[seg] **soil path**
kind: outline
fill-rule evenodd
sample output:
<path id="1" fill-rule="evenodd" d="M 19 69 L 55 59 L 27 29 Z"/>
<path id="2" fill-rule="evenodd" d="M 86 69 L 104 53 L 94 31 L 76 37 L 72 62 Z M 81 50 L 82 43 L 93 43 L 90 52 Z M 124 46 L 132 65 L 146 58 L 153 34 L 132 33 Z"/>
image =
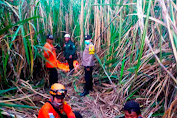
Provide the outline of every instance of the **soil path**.
<path id="1" fill-rule="evenodd" d="M 113 104 L 112 100 L 116 98 L 115 94 L 114 96 L 112 92 L 113 91 L 107 92 L 106 93 L 106 88 L 104 91 L 104 87 L 102 87 L 96 86 L 94 83 L 94 90 L 88 95 L 84 97 L 80 97 L 80 94 L 83 90 L 84 81 L 84 77 L 82 76 L 78 76 L 72 75 L 74 76 L 68 76 L 62 77 L 60 73 L 61 78 L 60 76 L 59 83 L 60 83 L 64 84 L 68 92 L 67 93 L 66 100 L 71 106 L 73 110 L 74 111 L 78 111 L 82 114 L 83 118 L 116 118 L 116 115 L 121 114 L 120 111 L 120 110 L 122 107 L 122 105 Z"/>

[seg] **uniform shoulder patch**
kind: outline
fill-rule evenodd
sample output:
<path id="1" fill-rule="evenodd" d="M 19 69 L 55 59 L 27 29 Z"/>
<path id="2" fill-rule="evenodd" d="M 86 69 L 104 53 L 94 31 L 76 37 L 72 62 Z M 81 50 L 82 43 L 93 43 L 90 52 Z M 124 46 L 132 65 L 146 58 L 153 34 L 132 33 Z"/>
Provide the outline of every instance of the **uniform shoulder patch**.
<path id="1" fill-rule="evenodd" d="M 89 46 L 89 54 L 94 54 L 95 52 L 94 45 L 92 44 L 90 45 Z"/>

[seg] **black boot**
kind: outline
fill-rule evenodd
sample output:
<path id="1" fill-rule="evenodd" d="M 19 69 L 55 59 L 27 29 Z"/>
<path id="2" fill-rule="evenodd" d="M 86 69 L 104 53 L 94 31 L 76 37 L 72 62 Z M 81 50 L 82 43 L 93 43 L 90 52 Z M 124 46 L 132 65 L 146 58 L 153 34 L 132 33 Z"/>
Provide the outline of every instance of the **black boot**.
<path id="1" fill-rule="evenodd" d="M 91 91 L 93 91 L 93 88 L 88 89 Z"/>
<path id="2" fill-rule="evenodd" d="M 76 118 L 83 118 L 81 114 L 79 112 L 75 111 L 72 112 L 74 113 Z"/>
<path id="3" fill-rule="evenodd" d="M 84 92 L 79 95 L 82 97 L 86 95 L 90 93 L 89 92 L 88 90 L 84 90 Z"/>
<path id="4" fill-rule="evenodd" d="M 93 91 L 93 87 L 92 84 L 89 88 L 89 91 Z"/>

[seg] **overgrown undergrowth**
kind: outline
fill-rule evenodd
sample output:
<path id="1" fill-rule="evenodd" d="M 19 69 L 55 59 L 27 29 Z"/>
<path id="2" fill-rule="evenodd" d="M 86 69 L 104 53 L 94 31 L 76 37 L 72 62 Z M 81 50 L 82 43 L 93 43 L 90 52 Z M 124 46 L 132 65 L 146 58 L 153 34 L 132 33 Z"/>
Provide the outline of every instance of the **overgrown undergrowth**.
<path id="1" fill-rule="evenodd" d="M 53 34 L 55 39 L 55 44 L 60 44 L 61 48 L 64 42 L 63 35 L 70 32 L 73 41 L 77 44 L 77 51 L 80 61 L 84 46 L 83 39 L 84 35 L 88 34 L 92 35 L 96 51 L 95 57 L 96 63 L 94 70 L 94 76 L 95 90 L 90 97 L 85 98 L 88 106 L 74 107 L 78 109 L 91 108 L 95 105 L 95 111 L 90 111 L 96 117 L 114 117 L 121 114 L 120 112 L 123 104 L 128 100 L 135 99 L 141 104 L 143 117 L 162 117 L 167 118 L 176 117 L 176 106 L 177 96 L 176 92 L 177 80 L 177 40 L 176 15 L 177 11 L 176 4 L 176 0 L 167 1 L 163 0 L 86 0 L 76 1 L 70 0 L 66 1 L 60 0 L 0 0 L 0 80 L 1 84 L 0 97 L 1 114 L 9 114 L 22 113 L 29 117 L 36 117 L 37 113 L 36 106 L 40 106 L 49 95 L 42 90 L 48 77 L 44 64 L 45 60 L 42 54 L 45 41 L 45 36 L 49 33 Z M 74 87 L 73 97 L 71 101 L 76 99 L 74 94 L 81 91 L 77 89 L 82 85 L 83 69 L 82 69 L 69 81 L 72 83 L 69 87 Z M 61 73 L 63 79 L 67 76 Z M 40 102 L 34 96 L 39 96 Z M 59 53 L 59 60 L 63 56 Z M 62 49 L 58 52 L 63 52 Z"/>

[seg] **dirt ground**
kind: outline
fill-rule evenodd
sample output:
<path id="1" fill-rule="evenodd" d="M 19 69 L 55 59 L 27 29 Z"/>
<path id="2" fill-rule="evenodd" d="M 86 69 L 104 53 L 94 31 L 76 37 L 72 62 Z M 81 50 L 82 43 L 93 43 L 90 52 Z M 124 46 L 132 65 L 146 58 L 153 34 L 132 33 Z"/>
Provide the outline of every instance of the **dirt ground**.
<path id="1" fill-rule="evenodd" d="M 113 103 L 114 99 L 116 99 L 116 96 L 111 92 L 113 91 L 107 92 L 104 90 L 104 86 L 102 87 L 98 86 L 94 83 L 93 91 L 90 92 L 89 95 L 88 95 L 84 97 L 80 97 L 80 93 L 83 92 L 84 80 L 84 76 L 82 75 L 83 76 L 71 75 L 73 76 L 60 77 L 59 82 L 60 83 L 64 84 L 68 92 L 67 93 L 66 100 L 71 106 L 74 112 L 75 111 L 79 111 L 82 115 L 85 118 L 118 118 L 118 115 L 123 114 L 119 112 L 122 108 L 122 105 L 118 105 Z"/>

